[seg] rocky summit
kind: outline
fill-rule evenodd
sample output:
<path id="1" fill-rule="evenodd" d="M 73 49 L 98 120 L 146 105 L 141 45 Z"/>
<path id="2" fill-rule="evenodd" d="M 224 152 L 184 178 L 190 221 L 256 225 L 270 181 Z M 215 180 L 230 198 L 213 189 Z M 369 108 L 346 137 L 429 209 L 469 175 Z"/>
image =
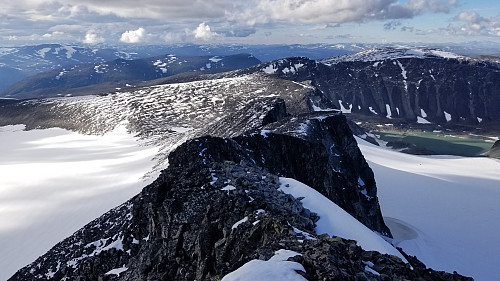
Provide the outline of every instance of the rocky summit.
<path id="1" fill-rule="evenodd" d="M 373 174 L 360 152 L 344 115 L 335 112 L 289 115 L 283 100 L 268 99 L 267 113 L 257 124 L 244 133 L 231 137 L 203 136 L 187 140 L 168 155 L 168 166 L 154 182 L 143 189 L 141 193 L 93 221 L 54 247 L 44 255 L 12 276 L 10 280 L 235 280 L 237 275 L 256 264 L 262 269 L 269 265 L 278 267 L 284 263 L 296 280 L 472 280 L 461 275 L 434 271 L 427 268 L 414 257 L 398 256 L 363 250 L 355 241 L 315 232 L 321 216 L 303 206 L 303 199 L 284 192 L 283 178 L 292 178 L 306 184 L 340 206 L 372 230 L 391 236 L 381 217 Z M 224 120 L 229 124 L 233 121 L 240 125 L 244 120 L 231 118 L 229 114 Z"/>

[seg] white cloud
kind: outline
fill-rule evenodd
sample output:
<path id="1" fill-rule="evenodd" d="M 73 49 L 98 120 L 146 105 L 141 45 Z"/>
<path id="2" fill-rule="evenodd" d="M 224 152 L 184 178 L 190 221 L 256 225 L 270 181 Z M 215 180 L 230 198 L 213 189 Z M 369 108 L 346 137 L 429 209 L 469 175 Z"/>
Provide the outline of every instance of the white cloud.
<path id="1" fill-rule="evenodd" d="M 461 12 L 457 17 L 458 20 L 465 22 L 473 23 L 477 23 L 485 20 L 485 18 L 481 17 L 477 12 L 473 11 L 464 11 L 466 12 Z"/>
<path id="2" fill-rule="evenodd" d="M 54 40 L 60 42 L 65 42 L 70 41 L 74 39 L 71 35 L 63 32 L 57 31 L 53 31 L 55 32 L 45 33 L 40 35 L 40 34 L 18 35 L 9 35 L 2 37 L 5 39 L 11 41 L 49 41 Z"/>
<path id="3" fill-rule="evenodd" d="M 102 43 L 106 40 L 104 38 L 91 31 L 88 31 L 85 36 L 85 38 L 83 41 L 83 43 L 88 44 L 93 44 Z"/>
<path id="4" fill-rule="evenodd" d="M 394 20 L 410 19 L 426 13 L 448 13 L 453 8 L 459 5 L 458 0 L 246 0 L 211 0 L 207 1 L 193 0 L 142 0 L 139 6 L 136 0 L 18 0 L 3 2 L 0 11 L 0 38 L 34 40 L 52 42 L 73 40 L 91 44 L 105 41 L 112 44 L 118 41 L 129 43 L 142 43 L 157 40 L 168 42 L 181 42 L 211 40 L 214 36 L 226 42 L 238 42 L 256 40 L 269 43 L 270 36 L 264 39 L 266 32 L 272 32 L 274 38 L 284 37 L 284 30 L 299 29 L 303 32 L 307 30 L 330 36 L 327 32 L 338 32 L 328 28 L 339 26 L 343 28 L 342 34 L 352 33 L 346 23 L 362 24 L 375 21 L 387 22 Z M 484 18 L 473 12 L 465 12 L 456 17 L 455 22 L 441 20 L 431 27 L 442 34 L 473 34 L 495 36 L 500 32 L 500 25 L 495 27 L 493 22 L 499 22 L 493 18 Z M 60 31 L 65 33 L 64 39 L 56 39 L 64 36 L 53 36 L 54 31 Z M 370 28 L 360 28 L 355 33 L 365 33 Z M 425 29 L 430 28 L 426 22 L 420 28 Z M 420 23 L 409 23 L 417 29 Z"/>
<path id="5" fill-rule="evenodd" d="M 142 42 L 145 36 L 146 32 L 144 28 L 141 27 L 136 30 L 131 30 L 124 32 L 121 36 L 120 41 L 126 43 L 138 43 Z"/>
<path id="6" fill-rule="evenodd" d="M 150 19 L 183 19 L 187 18 L 196 19 L 200 19 L 219 18 L 224 17 L 226 10 L 230 10 L 234 5 L 233 0 L 212 0 L 208 1 L 192 0 L 142 0 L 138 2 L 134 0 L 87 0 L 83 1 L 79 0 L 18 0 L 14 1 L 2 1 L 2 10 L 7 13 L 18 11 L 28 11 L 33 20 L 49 20 L 53 17 L 62 15 L 72 17 L 84 16 L 90 13 L 96 13 L 103 16 L 108 16 L 113 15 L 121 18 Z"/>
<path id="7" fill-rule="evenodd" d="M 200 23 L 197 28 L 193 31 L 194 37 L 197 39 L 208 40 L 217 35 L 217 33 L 211 31 L 211 27 L 204 22 L 202 23 Z"/>
<path id="8" fill-rule="evenodd" d="M 454 35 L 471 36 L 500 36 L 500 16 L 492 17 L 484 17 L 479 14 L 475 11 L 464 11 L 459 14 L 455 17 L 455 21 L 461 22 L 461 24 L 450 24 L 446 29 L 447 32 Z"/>
<path id="9" fill-rule="evenodd" d="M 388 19 L 411 18 L 426 12 L 449 12 L 451 8 L 458 4 L 456 0 L 411 0 L 402 3 L 395 0 L 359 0 L 343 1 L 321 0 L 259 0 L 254 15 L 247 14 L 247 18 L 258 17 L 257 15 L 267 14 L 268 20 L 273 20 L 310 23 L 334 23 L 357 22 L 363 22 L 376 19 Z"/>

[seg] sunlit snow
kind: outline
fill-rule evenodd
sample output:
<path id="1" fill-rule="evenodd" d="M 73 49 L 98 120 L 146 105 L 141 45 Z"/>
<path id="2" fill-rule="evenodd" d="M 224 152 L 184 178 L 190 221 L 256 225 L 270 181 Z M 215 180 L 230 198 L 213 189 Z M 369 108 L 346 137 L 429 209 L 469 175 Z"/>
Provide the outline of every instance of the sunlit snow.
<path id="1" fill-rule="evenodd" d="M 107 275 L 118 275 L 118 276 L 123 272 L 127 270 L 128 270 L 128 268 L 124 266 L 120 268 L 116 268 L 111 270 L 104 274 Z"/>
<path id="2" fill-rule="evenodd" d="M 148 146 L 127 133 L 124 126 L 102 136 L 83 135 L 57 128 L 43 130 L 23 131 L 24 125 L 0 127 L 0 191 L 0 281 L 9 277 L 17 270 L 31 262 L 47 251 L 54 245 L 105 212 L 133 197 L 148 183 L 156 178 L 156 174 L 145 180 L 141 178 L 151 170 L 155 163 L 152 159 L 158 152 L 158 148 Z"/>
<path id="3" fill-rule="evenodd" d="M 417 123 L 422 124 L 429 124 L 432 122 L 430 122 L 424 118 L 423 118 L 419 116 L 417 116 Z"/>
<path id="4" fill-rule="evenodd" d="M 262 281 L 288 280 L 289 281 L 305 281 L 306 279 L 295 271 L 305 271 L 304 267 L 297 262 L 287 261 L 287 259 L 301 254 L 288 250 L 281 249 L 275 252 L 275 255 L 267 261 L 259 260 L 251 260 L 236 270 L 226 275 L 221 281 L 253 281 L 257 280 Z"/>
<path id="5" fill-rule="evenodd" d="M 356 240 L 363 249 L 381 252 L 397 256 L 406 262 L 406 259 L 393 247 L 378 235 L 357 220 L 337 205 L 312 188 L 300 182 L 293 179 L 280 177 L 280 190 L 297 198 L 304 197 L 301 201 L 304 207 L 318 214 L 320 218 L 316 225 L 315 230 L 317 234 L 327 233 L 331 236 L 336 236 L 348 239 Z"/>
<path id="6" fill-rule="evenodd" d="M 480 281 L 497 280 L 500 275 L 500 268 L 497 263 L 500 259 L 500 240 L 497 236 L 500 232 L 500 203 L 500 161 L 484 158 L 468 158 L 452 156 L 418 156 L 405 154 L 375 146 L 357 137 L 360 149 L 374 171 L 378 189 L 378 194 L 383 215 L 394 236 L 394 243 L 405 250 L 408 254 L 415 255 L 428 266 L 437 270 L 455 271 Z"/>

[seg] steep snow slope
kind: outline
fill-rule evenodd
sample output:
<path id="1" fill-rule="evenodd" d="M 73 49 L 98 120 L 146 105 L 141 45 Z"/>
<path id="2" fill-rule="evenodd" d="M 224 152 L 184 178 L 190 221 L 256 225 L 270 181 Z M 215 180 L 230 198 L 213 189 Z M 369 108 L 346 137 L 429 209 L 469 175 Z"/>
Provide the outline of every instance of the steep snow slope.
<path id="1" fill-rule="evenodd" d="M 294 179 L 288 178 L 280 177 L 280 190 L 297 198 L 303 198 L 301 201 L 304 207 L 318 214 L 320 218 L 318 222 L 315 230 L 317 234 L 321 234 L 326 233 L 332 236 L 337 236 L 348 239 L 356 240 L 363 249 L 369 251 L 377 251 L 381 253 L 397 256 L 406 262 L 405 257 L 393 247 L 386 242 L 381 237 L 365 226 L 337 205 L 317 191 L 310 187 Z"/>
<path id="2" fill-rule="evenodd" d="M 16 270 L 32 261 L 50 249 L 55 243 L 72 234 L 76 230 L 116 205 L 120 204 L 139 192 L 144 186 L 157 177 L 152 175 L 146 179 L 141 178 L 151 170 L 155 162 L 151 161 L 158 151 L 157 147 L 144 145 L 144 141 L 140 141 L 125 131 L 123 127 L 119 127 L 113 131 L 102 136 L 83 135 L 58 128 L 44 130 L 22 131 L 24 126 L 12 126 L 0 127 L 0 137 L 2 141 L 0 151 L 0 280 L 7 280 Z"/>
<path id="3" fill-rule="evenodd" d="M 357 138 L 360 149 L 374 171 L 378 187 L 380 203 L 386 221 L 394 236 L 394 243 L 411 255 L 415 255 L 428 266 L 438 270 L 457 271 L 461 274 L 471 276 L 480 281 L 496 280 L 500 274 L 498 263 L 500 259 L 500 241 L 497 236 L 500 231 L 500 203 L 500 161 L 484 158 L 468 158 L 448 156 L 423 157 L 400 153 L 377 147 Z"/>

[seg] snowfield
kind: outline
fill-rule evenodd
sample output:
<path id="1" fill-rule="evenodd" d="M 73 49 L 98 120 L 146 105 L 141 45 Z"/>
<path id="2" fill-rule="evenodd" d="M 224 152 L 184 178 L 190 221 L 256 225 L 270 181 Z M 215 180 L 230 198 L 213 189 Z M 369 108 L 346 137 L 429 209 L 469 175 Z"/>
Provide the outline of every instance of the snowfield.
<path id="1" fill-rule="evenodd" d="M 0 127 L 0 269 L 0 280 L 6 280 L 22 267 L 33 261 L 56 244 L 89 222 L 139 193 L 142 188 L 158 176 L 153 174 L 144 179 L 144 175 L 151 171 L 156 162 L 152 160 L 158 151 L 157 147 L 148 146 L 126 132 L 125 127 L 119 127 L 113 131 L 102 136 L 83 135 L 58 128 L 42 130 L 23 131 L 24 125 Z"/>
<path id="2" fill-rule="evenodd" d="M 415 255 L 429 267 L 450 272 L 456 271 L 461 274 L 472 277 L 478 281 L 498 280 L 500 273 L 500 237 L 500 161 L 486 158 L 470 158 L 450 156 L 418 156 L 405 154 L 375 146 L 357 137 L 358 145 L 374 172 L 378 188 L 378 195 L 385 220 L 394 237 L 394 244 L 404 249 L 408 254 Z"/>

